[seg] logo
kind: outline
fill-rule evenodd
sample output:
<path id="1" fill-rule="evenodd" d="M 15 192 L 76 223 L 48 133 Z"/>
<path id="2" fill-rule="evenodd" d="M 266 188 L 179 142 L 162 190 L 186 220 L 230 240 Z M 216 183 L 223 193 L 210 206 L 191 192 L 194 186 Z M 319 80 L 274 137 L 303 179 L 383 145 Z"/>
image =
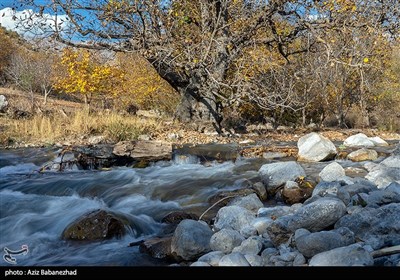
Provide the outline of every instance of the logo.
<path id="1" fill-rule="evenodd" d="M 11 250 L 6 247 L 4 249 L 5 255 L 4 253 L 3 258 L 7 263 L 12 264 L 17 264 L 17 260 L 14 256 L 22 255 L 26 255 L 29 252 L 28 245 L 22 245 L 20 250 L 15 250 L 17 251 Z"/>

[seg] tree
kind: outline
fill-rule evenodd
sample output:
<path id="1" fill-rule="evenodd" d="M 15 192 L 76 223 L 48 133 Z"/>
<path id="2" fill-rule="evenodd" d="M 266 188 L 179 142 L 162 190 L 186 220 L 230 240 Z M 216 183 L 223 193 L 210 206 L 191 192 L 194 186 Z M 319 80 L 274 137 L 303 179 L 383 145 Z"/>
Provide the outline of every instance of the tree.
<path id="1" fill-rule="evenodd" d="M 67 47 L 63 52 L 61 59 L 61 63 L 65 68 L 66 76 L 57 77 L 55 85 L 56 89 L 69 93 L 75 93 L 83 95 L 84 99 L 85 105 L 89 105 L 93 95 L 113 96 L 117 94 L 125 74 L 116 67 L 104 64 L 97 60 L 94 54 L 87 50 L 75 50 Z"/>
<path id="2" fill-rule="evenodd" d="M 351 27 L 360 28 L 365 25 L 376 28 L 391 36 L 399 30 L 399 2 L 395 0 L 382 1 L 346 0 L 315 1 L 305 0 L 290 1 L 280 0 L 263 1 L 255 0 L 200 0 L 196 1 L 182 0 L 102 0 L 96 1 L 82 0 L 54 1 L 46 7 L 31 0 L 21 0 L 29 7 L 36 6 L 36 11 L 43 11 L 59 15 L 67 15 L 70 23 L 63 26 L 59 19 L 64 17 L 54 17 L 53 31 L 46 28 L 45 32 L 51 31 L 53 37 L 65 44 L 87 48 L 100 49 L 128 52 L 138 52 L 149 61 L 166 81 L 181 94 L 181 100 L 177 115 L 183 120 L 211 120 L 216 129 L 221 133 L 222 109 L 236 103 L 245 94 L 246 76 L 241 74 L 242 68 L 237 66 L 244 53 L 263 46 L 272 52 L 277 53 L 288 63 L 299 53 L 312 51 L 323 43 L 318 35 L 327 30 L 346 29 Z M 275 87 L 280 90 L 283 79 Z M 307 44 L 298 44 L 299 39 L 304 40 Z M 285 86 L 293 82 L 286 80 Z M 27 23 L 34 24 L 28 17 Z M 41 17 L 40 13 L 31 16 Z"/>

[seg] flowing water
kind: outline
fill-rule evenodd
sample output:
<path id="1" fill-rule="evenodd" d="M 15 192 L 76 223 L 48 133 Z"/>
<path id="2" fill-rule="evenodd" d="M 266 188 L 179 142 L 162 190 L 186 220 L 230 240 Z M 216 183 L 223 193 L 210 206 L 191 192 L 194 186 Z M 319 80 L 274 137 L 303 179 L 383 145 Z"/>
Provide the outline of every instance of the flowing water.
<path id="1" fill-rule="evenodd" d="M 175 210 L 180 210 L 200 214 L 208 207 L 207 199 L 218 191 L 241 188 L 247 179 L 255 179 L 258 168 L 248 168 L 254 164 L 250 161 L 244 161 L 217 163 L 205 166 L 200 164 L 195 157 L 180 157 L 170 162 L 160 162 L 146 168 L 138 169 L 123 167 L 113 168 L 108 171 L 84 171 L 74 170 L 62 172 L 49 172 L 42 174 L 37 172 L 44 163 L 55 158 L 58 152 L 53 149 L 24 149 L 11 151 L 0 151 L 0 249 L 6 247 L 12 250 L 21 249 L 22 244 L 29 245 L 29 254 L 17 256 L 18 265 L 160 265 L 167 264 L 139 252 L 137 247 L 128 247 L 129 243 L 159 234 L 164 226 L 160 221 L 165 215 Z M 121 239 L 114 239 L 97 242 L 88 242 L 66 241 L 61 239 L 62 232 L 69 224 L 82 215 L 96 209 L 104 209 L 129 220 L 129 232 Z M 1 265 L 8 265 L 1 259 Z M 261 163 L 253 163 L 257 166 Z"/>
<path id="2" fill-rule="evenodd" d="M 176 210 L 183 210 L 199 215 L 210 206 L 206 201 L 213 195 L 223 190 L 234 190 L 245 186 L 250 181 L 258 180 L 258 170 L 263 163 L 271 162 L 264 159 L 241 159 L 219 163 L 200 164 L 200 160 L 194 156 L 178 156 L 172 162 L 160 162 L 145 168 L 116 167 L 106 171 L 88 171 L 72 169 L 68 171 L 39 173 L 40 167 L 47 162 L 55 159 L 59 151 L 49 148 L 37 149 L 0 150 L 0 250 L 6 247 L 12 250 L 19 250 L 23 244 L 29 247 L 29 254 L 17 256 L 18 265 L 120 265 L 124 266 L 147 265 L 168 265 L 163 261 L 154 259 L 145 254 L 139 253 L 138 246 L 128 247 L 130 243 L 158 235 L 166 227 L 160 221 L 167 214 Z M 123 218 L 129 222 L 127 234 L 123 238 L 94 242 L 67 241 L 61 239 L 63 230 L 72 222 L 81 216 L 95 209 L 103 209 Z M 302 163 L 308 175 L 315 176 L 327 163 L 308 164 Z M 359 167 L 363 164 L 341 161 L 343 167 Z M 2 258 L 1 265 L 8 265 Z"/>

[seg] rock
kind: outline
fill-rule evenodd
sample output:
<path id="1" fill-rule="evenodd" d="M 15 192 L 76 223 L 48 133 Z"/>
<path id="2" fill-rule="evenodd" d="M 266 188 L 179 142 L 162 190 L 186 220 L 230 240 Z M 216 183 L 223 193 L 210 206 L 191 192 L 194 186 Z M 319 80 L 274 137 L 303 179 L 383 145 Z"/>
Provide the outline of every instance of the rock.
<path id="1" fill-rule="evenodd" d="M 125 232 L 125 228 L 123 222 L 118 218 L 112 214 L 107 212 L 103 210 L 97 210 L 84 215 L 73 222 L 63 231 L 62 236 L 63 239 L 76 240 L 98 240 L 109 239 L 115 237 L 121 237 Z"/>
<path id="2" fill-rule="evenodd" d="M 268 198 L 267 192 L 265 187 L 262 182 L 258 182 L 254 184 L 253 184 L 251 188 L 253 189 L 258 196 L 261 201 L 266 201 Z"/>
<path id="3" fill-rule="evenodd" d="M 294 260 L 293 261 L 293 266 L 303 266 L 307 262 L 305 257 L 300 253 L 296 255 Z"/>
<path id="4" fill-rule="evenodd" d="M 261 258 L 262 256 L 264 266 L 271 266 L 275 264 L 271 261 L 271 257 L 279 255 L 279 251 L 275 248 L 266 248 L 261 254 Z"/>
<path id="5" fill-rule="evenodd" d="M 266 217 L 259 217 L 255 219 L 254 218 L 252 225 L 256 230 L 259 235 L 261 235 L 266 232 L 267 227 L 274 221 L 270 218 Z"/>
<path id="6" fill-rule="evenodd" d="M 203 144 L 195 145 L 189 144 L 185 144 L 173 150 L 175 155 L 189 155 L 198 157 L 202 162 L 207 161 L 215 161 L 213 160 L 224 161 L 235 160 L 238 156 L 238 151 L 240 150 L 240 146 L 236 144 Z"/>
<path id="7" fill-rule="evenodd" d="M 168 214 L 164 217 L 163 217 L 161 221 L 162 223 L 171 224 L 179 224 L 182 220 L 189 219 L 194 220 L 198 220 L 199 218 L 196 214 L 188 213 L 187 213 L 183 211 L 175 211 Z"/>
<path id="8" fill-rule="evenodd" d="M 254 194 L 246 195 L 248 196 L 234 198 L 228 205 L 234 206 L 234 205 L 242 207 L 249 210 L 253 212 L 257 212 L 258 209 L 262 207 L 263 207 L 263 203 L 260 200 L 257 195 L 253 193 Z"/>
<path id="9" fill-rule="evenodd" d="M 393 203 L 400 203 L 400 194 L 386 189 L 384 190 L 379 190 L 370 192 L 366 198 L 366 202 L 368 207 L 377 207 L 388 204 Z"/>
<path id="10" fill-rule="evenodd" d="M 332 225 L 342 217 L 346 212 L 346 207 L 343 202 L 338 199 L 332 198 L 322 198 L 318 200 L 302 207 L 294 214 L 281 217 L 275 220 L 267 229 L 268 234 L 275 245 L 281 244 L 287 241 L 293 232 L 294 233 L 297 229 L 304 228 L 313 232 L 322 230 Z"/>
<path id="11" fill-rule="evenodd" d="M 221 259 L 221 258 L 226 255 L 223 252 L 219 251 L 213 251 L 201 256 L 198 260 L 199 262 L 203 262 L 207 263 L 212 266 L 218 266 Z"/>
<path id="12" fill-rule="evenodd" d="M 251 224 L 255 218 L 254 214 L 248 210 L 242 207 L 238 206 L 226 206 L 219 210 L 215 219 L 214 227 L 218 230 L 225 228 L 232 229 L 239 231 L 243 228 L 247 226 L 252 225 Z"/>
<path id="13" fill-rule="evenodd" d="M 290 204 L 290 205 L 303 202 L 312 195 L 312 188 L 304 187 L 303 188 L 299 186 L 296 182 L 292 181 L 287 181 L 282 191 L 282 198 L 286 204 Z"/>
<path id="14" fill-rule="evenodd" d="M 298 153 L 298 160 L 316 162 L 327 160 L 334 158 L 337 153 L 337 150 L 334 144 L 328 139 L 321 135 L 314 132 L 301 137 L 298 141 L 297 145 L 299 150 Z"/>
<path id="15" fill-rule="evenodd" d="M 289 156 L 285 153 L 281 152 L 267 152 L 263 153 L 263 158 L 266 159 L 270 159 L 270 160 L 274 159 L 278 159 L 283 158 Z"/>
<path id="16" fill-rule="evenodd" d="M 249 254 L 244 255 L 244 256 L 248 262 L 249 262 L 250 266 L 254 266 L 258 267 L 263 266 L 263 260 L 261 256 L 257 255 Z"/>
<path id="17" fill-rule="evenodd" d="M 309 265 L 312 266 L 372 266 L 374 263 L 373 259 L 368 251 L 366 250 L 358 244 L 354 244 L 349 246 L 336 248 L 329 251 L 323 252 L 316 255 L 310 260 Z"/>
<path id="18" fill-rule="evenodd" d="M 211 265 L 205 262 L 202 262 L 198 261 L 193 263 L 189 266 L 194 267 L 208 267 Z"/>
<path id="19" fill-rule="evenodd" d="M 139 251 L 142 253 L 146 253 L 155 258 L 161 259 L 166 258 L 172 258 L 171 248 L 171 244 L 172 238 L 170 235 L 169 237 L 157 238 L 157 237 L 150 239 L 146 240 L 142 243 L 139 246 Z"/>
<path id="20" fill-rule="evenodd" d="M 113 154 L 120 157 L 128 157 L 137 160 L 170 160 L 172 155 L 172 147 L 170 143 L 167 143 L 155 141 L 124 141 L 117 143 L 114 147 Z"/>
<path id="21" fill-rule="evenodd" d="M 300 253 L 306 257 L 310 258 L 319 253 L 323 252 L 328 251 L 335 248 L 347 246 L 355 242 L 354 233 L 347 228 L 341 228 L 331 231 L 324 231 L 305 234 L 304 229 L 300 229 L 295 232 L 295 238 L 296 246 Z M 297 233 L 302 230 L 301 234 Z"/>
<path id="22" fill-rule="evenodd" d="M 400 194 L 400 184 L 396 182 L 391 183 L 389 186 L 387 186 L 386 190 L 394 192 L 398 194 Z"/>
<path id="23" fill-rule="evenodd" d="M 87 142 L 91 145 L 95 145 L 102 144 L 106 142 L 106 140 L 105 136 L 101 135 L 97 135 L 99 136 L 92 136 L 88 138 Z"/>
<path id="24" fill-rule="evenodd" d="M 377 136 L 375 137 L 368 137 L 369 140 L 376 146 L 388 146 L 389 144 L 384 140 Z"/>
<path id="25" fill-rule="evenodd" d="M 6 110 L 8 106 L 8 102 L 5 96 L 4 95 L 0 95 L 0 112 L 6 112 Z"/>
<path id="26" fill-rule="evenodd" d="M 395 182 L 400 183 L 400 156 L 396 155 L 392 155 L 384 160 L 380 163 L 376 165 L 369 169 L 369 174 L 364 177 L 378 186 L 378 188 L 386 188 L 390 183 Z"/>
<path id="27" fill-rule="evenodd" d="M 266 187 L 269 194 L 274 195 L 279 187 L 283 186 L 287 181 L 293 181 L 301 176 L 307 176 L 304 170 L 297 162 L 291 161 L 286 162 L 280 162 L 276 163 L 264 164 L 259 170 L 259 174 L 263 182 Z"/>
<path id="28" fill-rule="evenodd" d="M 213 251 L 220 251 L 226 254 L 231 253 L 233 249 L 241 244 L 244 239 L 244 238 L 238 231 L 230 229 L 223 229 L 213 234 L 210 240 L 210 246 Z"/>
<path id="29" fill-rule="evenodd" d="M 347 185 L 342 187 L 341 190 L 348 192 L 351 197 L 359 193 L 368 193 L 372 191 L 377 190 L 377 187 L 373 185 L 369 184 L 357 183 L 349 185 Z"/>
<path id="30" fill-rule="evenodd" d="M 138 136 L 138 140 L 143 141 L 150 141 L 151 139 L 152 138 L 148 135 L 146 134 L 142 134 Z"/>
<path id="31" fill-rule="evenodd" d="M 192 220 L 184 220 L 179 223 L 176 229 L 173 236 L 171 246 L 171 251 L 173 255 L 181 258 L 185 260 L 193 260 L 201 255 L 206 253 L 210 251 L 210 239 L 213 233 L 206 223 L 200 222 Z"/>
<path id="32" fill-rule="evenodd" d="M 338 182 L 328 182 L 322 181 L 315 187 L 313 191 L 312 196 L 314 196 L 318 195 L 322 197 L 326 196 L 327 194 L 336 195 L 338 191 L 341 187 L 341 184 Z"/>
<path id="33" fill-rule="evenodd" d="M 219 266 L 250 266 L 250 264 L 246 259 L 243 254 L 235 252 L 236 253 L 232 253 L 221 258 L 220 263 L 219 261 Z"/>
<path id="34" fill-rule="evenodd" d="M 266 217 L 271 219 L 274 220 L 278 218 L 292 213 L 291 211 L 291 207 L 287 206 L 274 206 L 276 207 L 260 208 L 257 213 L 258 217 Z"/>
<path id="35" fill-rule="evenodd" d="M 373 142 L 364 134 L 363 133 L 359 133 L 357 134 L 349 137 L 343 142 L 344 146 L 351 147 L 371 147 L 375 146 Z"/>
<path id="36" fill-rule="evenodd" d="M 323 170 L 319 173 L 319 177 L 320 177 L 322 181 L 328 182 L 332 182 L 337 180 L 342 177 L 345 176 L 345 171 L 342 166 L 338 163 L 336 162 L 332 162 L 322 169 Z"/>
<path id="37" fill-rule="evenodd" d="M 256 236 L 258 233 L 257 229 L 252 225 L 248 225 L 250 226 L 246 226 L 240 230 L 240 234 L 245 238 L 248 238 L 252 236 Z"/>
<path id="38" fill-rule="evenodd" d="M 208 199 L 208 202 L 212 205 L 218 202 L 218 206 L 222 207 L 225 206 L 231 201 L 238 197 L 246 196 L 255 193 L 255 189 L 246 188 L 242 188 L 240 189 L 229 191 L 223 191 L 216 194 L 212 196 Z"/>
<path id="39" fill-rule="evenodd" d="M 350 160 L 354 162 L 367 161 L 372 161 L 377 159 L 378 157 L 378 153 L 374 150 L 362 148 L 362 149 L 357 150 L 350 153 L 347 157 Z"/>
<path id="40" fill-rule="evenodd" d="M 258 237 L 254 236 L 244 240 L 240 245 L 240 246 L 235 247 L 232 252 L 237 252 L 241 253 L 245 255 L 247 254 L 252 255 L 258 255 L 261 251 L 263 247 L 263 245 L 260 237 Z"/>
<path id="41" fill-rule="evenodd" d="M 379 249 L 385 246 L 394 246 L 400 244 L 400 203 L 392 203 L 376 209 L 367 207 L 361 209 L 355 213 L 343 217 L 335 224 L 335 228 L 343 227 L 347 227 L 354 233 L 356 238 L 365 241 L 365 243 L 370 245 L 375 249 Z"/>

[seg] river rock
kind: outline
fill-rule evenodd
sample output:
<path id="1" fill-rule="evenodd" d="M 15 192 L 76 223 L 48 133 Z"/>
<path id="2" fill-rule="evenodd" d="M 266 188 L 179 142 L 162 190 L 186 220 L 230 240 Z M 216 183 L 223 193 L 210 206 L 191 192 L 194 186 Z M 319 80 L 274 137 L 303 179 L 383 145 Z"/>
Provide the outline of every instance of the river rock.
<path id="1" fill-rule="evenodd" d="M 260 208 L 257 213 L 258 217 L 266 217 L 274 220 L 278 218 L 292 213 L 291 211 L 291 207 L 287 206 L 276 206 L 272 207 Z"/>
<path id="2" fill-rule="evenodd" d="M 249 262 L 250 266 L 254 266 L 258 267 L 263 266 L 263 260 L 261 256 L 252 254 L 246 254 L 244 255 L 247 261 Z"/>
<path id="3" fill-rule="evenodd" d="M 171 247 L 171 245 L 172 237 L 170 236 L 166 237 L 158 238 L 157 237 L 150 239 L 146 240 L 142 243 L 139 246 L 139 251 L 142 253 L 146 253 L 155 258 L 161 259 L 166 258 L 172 258 Z"/>
<path id="4" fill-rule="evenodd" d="M 156 160 L 170 160 L 172 155 L 172 146 L 170 143 L 155 141 L 122 141 L 115 144 L 113 150 L 113 154 L 120 157 L 126 157 L 131 158 L 135 160 L 147 160 L 151 161 Z"/>
<path id="5" fill-rule="evenodd" d="M 287 181 L 282 191 L 282 198 L 286 204 L 290 204 L 290 205 L 303 202 L 304 201 L 311 196 L 312 192 L 312 188 L 306 187 L 300 187 L 296 182 L 292 181 Z"/>
<path id="6" fill-rule="evenodd" d="M 221 258 L 220 263 L 219 261 L 219 266 L 250 266 L 250 263 L 248 262 L 243 254 L 236 252 L 234 253 L 232 253 Z"/>
<path id="7" fill-rule="evenodd" d="M 384 140 L 377 136 L 375 137 L 369 137 L 368 139 L 373 143 L 374 143 L 375 146 L 388 146 L 389 144 Z"/>
<path id="8" fill-rule="evenodd" d="M 161 221 L 162 223 L 171 224 L 179 224 L 182 220 L 189 219 L 194 220 L 198 220 L 199 218 L 196 214 L 188 213 L 187 213 L 183 211 L 176 211 L 172 212 L 163 217 Z"/>
<path id="9" fill-rule="evenodd" d="M 84 215 L 73 222 L 63 231 L 62 236 L 63 239 L 76 240 L 100 240 L 107 239 L 115 237 L 121 237 L 125 232 L 125 228 L 123 222 L 118 218 L 112 214 L 107 212 L 103 210 L 97 210 Z"/>
<path id="10" fill-rule="evenodd" d="M 210 246 L 213 251 L 220 251 L 226 254 L 231 253 L 233 249 L 241 244 L 244 239 L 244 238 L 238 231 L 230 229 L 223 229 L 213 234 L 210 240 Z"/>
<path id="11" fill-rule="evenodd" d="M 386 189 L 386 190 L 394 192 L 398 194 L 400 194 L 400 184 L 396 182 L 394 182 L 390 184 Z"/>
<path id="12" fill-rule="evenodd" d="M 274 195 L 279 187 L 283 186 L 287 181 L 293 181 L 297 178 L 301 176 L 307 176 L 304 170 L 297 162 L 291 161 L 286 162 L 280 162 L 276 163 L 264 164 L 259 170 L 259 174 L 263 182 L 266 187 L 269 194 Z"/>
<path id="13" fill-rule="evenodd" d="M 208 267 L 211 265 L 205 262 L 202 262 L 198 261 L 193 263 L 189 266 L 194 267 Z"/>
<path id="14" fill-rule="evenodd" d="M 334 198 L 322 198 L 318 200 L 302 207 L 294 214 L 281 217 L 274 221 L 267 229 L 268 234 L 275 245 L 281 244 L 287 241 L 290 237 L 297 229 L 304 228 L 313 232 L 322 230 L 332 225 L 342 217 L 346 212 L 346 207 L 341 200 Z"/>
<path id="15" fill-rule="evenodd" d="M 232 252 L 237 252 L 241 253 L 245 255 L 247 254 L 252 255 L 258 255 L 261 251 L 263 247 L 263 244 L 261 240 L 261 237 L 255 236 L 253 236 L 241 242 L 240 246 L 235 247 Z"/>
<path id="16" fill-rule="evenodd" d="M 323 252 L 316 255 L 310 260 L 309 265 L 312 266 L 372 266 L 374 263 L 373 259 L 370 253 L 366 250 L 359 244 L 353 244 L 348 246 L 336 248 L 329 251 Z"/>
<path id="17" fill-rule="evenodd" d="M 243 197 L 237 197 L 227 204 L 232 206 L 234 205 L 242 207 L 249 210 L 253 212 L 257 212 L 258 209 L 262 207 L 263 207 L 263 203 L 260 200 L 257 195 L 253 193 L 253 194 L 248 195 Z"/>
<path id="18" fill-rule="evenodd" d="M 375 146 L 373 142 L 364 134 L 363 133 L 359 133 L 357 134 L 349 137 L 343 142 L 344 146 L 351 147 L 373 147 Z"/>
<path id="19" fill-rule="evenodd" d="M 220 230 L 224 228 L 233 229 L 239 231 L 243 228 L 251 224 L 255 218 L 255 215 L 250 211 L 242 207 L 238 206 L 228 206 L 221 208 L 218 212 L 216 216 L 214 225 L 215 229 Z"/>
<path id="20" fill-rule="evenodd" d="M 267 192 L 265 187 L 263 183 L 262 182 L 258 182 L 254 184 L 253 184 L 251 188 L 253 189 L 258 196 L 261 201 L 266 201 L 268 198 Z"/>
<path id="21" fill-rule="evenodd" d="M 381 248 L 385 246 L 394 246 L 400 244 L 400 203 L 390 203 L 392 204 L 385 205 L 379 208 L 362 208 L 355 213 L 343 217 L 335 224 L 335 228 L 346 227 L 355 233 L 355 237 L 364 241 L 375 249 Z"/>
<path id="22" fill-rule="evenodd" d="M 274 264 L 271 260 L 272 257 L 275 256 L 279 255 L 279 251 L 275 248 L 271 248 L 266 248 L 261 254 L 261 256 L 263 260 L 263 265 L 266 266 L 273 266 Z"/>
<path id="23" fill-rule="evenodd" d="M 267 227 L 274 221 L 270 218 L 266 217 L 259 217 L 255 219 L 254 219 L 252 223 L 252 225 L 256 230 L 259 235 L 261 235 L 266 232 Z"/>
<path id="24" fill-rule="evenodd" d="M 400 194 L 386 189 L 384 190 L 379 190 L 370 192 L 365 199 L 368 207 L 377 207 L 388 204 L 393 203 L 400 203 Z"/>
<path id="25" fill-rule="evenodd" d="M 230 191 L 223 191 L 216 194 L 210 197 L 207 201 L 211 204 L 219 203 L 217 205 L 220 207 L 226 206 L 228 203 L 238 197 L 246 196 L 255 193 L 255 190 L 250 188 L 240 188 L 242 189 L 238 189 Z"/>
<path id="26" fill-rule="evenodd" d="M 176 229 L 173 236 L 171 244 L 171 251 L 173 255 L 181 258 L 185 260 L 192 260 L 210 251 L 210 239 L 213 233 L 206 223 L 197 221 L 191 220 L 184 220 L 179 223 Z"/>
<path id="27" fill-rule="evenodd" d="M 340 178 L 345 176 L 345 171 L 342 166 L 338 163 L 336 162 L 332 162 L 322 169 L 323 170 L 319 173 L 319 177 L 320 177 L 322 181 L 330 182 L 338 180 Z"/>
<path id="28" fill-rule="evenodd" d="M 8 106 L 8 102 L 5 96 L 4 95 L 0 95 L 0 112 L 5 112 Z"/>
<path id="29" fill-rule="evenodd" d="M 314 196 L 318 195 L 322 197 L 326 196 L 327 194 L 336 195 L 339 189 L 342 187 L 340 183 L 335 181 L 333 182 L 329 182 L 321 181 L 321 182 L 317 184 L 317 185 L 313 190 L 312 196 Z"/>
<path id="30" fill-rule="evenodd" d="M 369 169 L 370 172 L 364 177 L 369 180 L 378 186 L 378 188 L 385 188 L 394 181 L 400 183 L 400 156 L 394 153 L 389 157 L 387 158 L 377 165 L 376 165 Z"/>
<path id="31" fill-rule="evenodd" d="M 378 153 L 374 150 L 362 148 L 362 149 L 357 150 L 350 153 L 347 157 L 350 160 L 354 162 L 367 161 L 372 161 L 377 159 L 378 157 Z"/>
<path id="32" fill-rule="evenodd" d="M 221 258 L 226 255 L 223 252 L 219 251 L 213 251 L 201 256 L 198 260 L 199 262 L 203 262 L 207 263 L 212 266 L 218 266 L 221 259 Z"/>
<path id="33" fill-rule="evenodd" d="M 248 238 L 252 236 L 256 236 L 258 233 L 257 229 L 252 225 L 249 225 L 244 227 L 240 230 L 239 234 L 240 233 L 244 238 Z"/>
<path id="34" fill-rule="evenodd" d="M 348 192 L 351 197 L 359 193 L 368 193 L 372 191 L 377 190 L 377 188 L 376 186 L 372 184 L 362 183 L 356 183 L 354 184 L 346 185 L 342 187 L 341 186 L 341 190 Z"/>
<path id="35" fill-rule="evenodd" d="M 304 229 L 300 229 L 296 230 L 295 234 L 295 238 L 296 246 L 300 253 L 309 258 L 319 253 L 323 252 L 328 251 L 335 248 L 347 246 L 355 242 L 354 233 L 347 228 L 339 228 L 332 231 L 326 231 L 316 232 L 312 233 Z"/>
<path id="36" fill-rule="evenodd" d="M 337 153 L 337 150 L 334 144 L 328 139 L 321 135 L 314 132 L 301 137 L 298 141 L 297 145 L 299 150 L 298 153 L 298 160 L 317 162 L 327 160 L 334 158 Z"/>

